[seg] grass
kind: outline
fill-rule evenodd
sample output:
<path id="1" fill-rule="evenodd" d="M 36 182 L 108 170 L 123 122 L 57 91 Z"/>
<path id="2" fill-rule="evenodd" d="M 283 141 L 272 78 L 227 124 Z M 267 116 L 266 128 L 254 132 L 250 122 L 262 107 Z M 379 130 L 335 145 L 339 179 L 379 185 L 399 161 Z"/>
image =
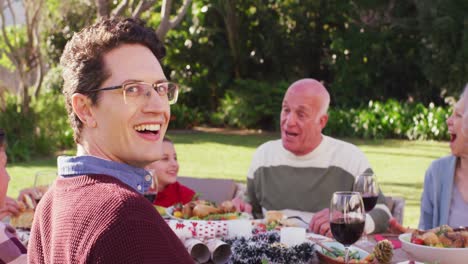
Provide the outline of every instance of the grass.
<path id="1" fill-rule="evenodd" d="M 391 140 L 368 140 L 344 139 L 360 147 L 366 155 L 378 177 L 380 185 L 385 195 L 400 196 L 406 198 L 406 204 L 404 220 L 404 225 L 416 227 L 419 220 L 419 207 L 425 171 L 432 161 L 450 153 L 446 142 Z M 168 135 L 175 141 L 180 165 L 180 175 L 212 178 L 227 178 L 245 182 L 247 172 L 251 159 L 256 147 L 268 140 L 279 138 L 279 134 L 246 134 L 207 132 L 173 132 Z M 20 189 L 32 186 L 36 171 L 56 170 L 56 157 L 35 160 L 27 163 L 10 164 L 7 169 L 12 178 L 8 193 L 11 197 L 16 197 Z"/>

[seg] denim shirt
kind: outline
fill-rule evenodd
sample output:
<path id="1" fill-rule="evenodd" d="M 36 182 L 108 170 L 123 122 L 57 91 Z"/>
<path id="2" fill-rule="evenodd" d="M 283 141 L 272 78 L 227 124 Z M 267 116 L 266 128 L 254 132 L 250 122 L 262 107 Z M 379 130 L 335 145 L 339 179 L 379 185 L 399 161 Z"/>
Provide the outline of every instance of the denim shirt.
<path id="1" fill-rule="evenodd" d="M 153 179 L 150 173 L 146 170 L 142 168 L 138 168 L 122 163 L 107 160 L 92 156 L 59 156 L 57 161 L 58 163 L 58 175 L 64 178 L 86 175 L 98 174 L 107 175 L 115 178 L 126 184 L 138 192 L 142 194 L 148 190 L 151 185 Z"/>

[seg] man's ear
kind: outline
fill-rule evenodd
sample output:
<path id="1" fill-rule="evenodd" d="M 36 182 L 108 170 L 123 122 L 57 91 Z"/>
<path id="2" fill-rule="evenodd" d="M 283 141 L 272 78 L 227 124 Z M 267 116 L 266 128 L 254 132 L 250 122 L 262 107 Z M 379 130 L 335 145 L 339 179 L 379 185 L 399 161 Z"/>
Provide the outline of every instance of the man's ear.
<path id="1" fill-rule="evenodd" d="M 322 129 L 324 129 L 328 121 L 328 114 L 326 114 L 322 115 L 319 119 L 319 123 Z"/>
<path id="2" fill-rule="evenodd" d="M 86 127 L 96 127 L 97 123 L 93 115 L 92 109 L 91 108 L 92 104 L 90 99 L 86 96 L 82 94 L 78 93 L 74 93 L 76 94 L 73 94 L 71 100 L 73 111 L 78 117 L 84 125 Z"/>

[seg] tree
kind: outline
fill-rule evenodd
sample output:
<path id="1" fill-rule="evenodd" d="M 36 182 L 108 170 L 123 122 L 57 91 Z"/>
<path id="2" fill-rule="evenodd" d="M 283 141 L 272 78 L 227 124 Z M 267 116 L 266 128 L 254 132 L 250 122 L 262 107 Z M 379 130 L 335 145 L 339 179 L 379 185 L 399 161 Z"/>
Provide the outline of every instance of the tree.
<path id="1" fill-rule="evenodd" d="M 15 71 L 19 78 L 18 91 L 22 100 L 22 109 L 25 114 L 29 113 L 31 96 L 38 96 L 43 78 L 43 73 L 44 67 L 40 47 L 40 35 L 39 35 L 41 16 L 44 0 L 21 0 L 24 12 L 24 24 L 20 25 L 17 20 L 17 15 L 12 6 L 12 0 L 0 0 L 0 23 L 1 31 L 0 52 L 6 56 L 6 59 L 0 61 L 0 65 Z M 13 25 L 7 25 L 5 17 L 8 11 L 13 21 Z"/>
<path id="2" fill-rule="evenodd" d="M 112 10 L 111 7 L 111 0 L 94 0 L 97 7 L 97 18 L 123 15 L 124 13 L 128 13 L 134 18 L 139 18 L 143 12 L 150 10 L 154 6 L 157 1 L 155 0 L 122 0 L 118 2 Z M 182 5 L 171 20 L 171 13 L 173 5 L 173 0 L 163 0 L 161 7 L 161 21 L 156 31 L 159 39 L 163 41 L 168 31 L 180 24 L 188 9 L 192 1 L 193 0 L 184 0 Z"/>

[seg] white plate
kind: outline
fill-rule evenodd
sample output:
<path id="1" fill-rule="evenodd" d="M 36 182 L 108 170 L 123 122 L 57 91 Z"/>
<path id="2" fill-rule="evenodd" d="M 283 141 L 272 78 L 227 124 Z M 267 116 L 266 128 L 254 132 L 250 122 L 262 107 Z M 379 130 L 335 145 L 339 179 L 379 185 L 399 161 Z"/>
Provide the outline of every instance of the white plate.
<path id="1" fill-rule="evenodd" d="M 468 263 L 468 248 L 440 248 L 421 245 L 418 245 L 410 242 L 411 234 L 407 233 L 408 234 L 400 234 L 399 239 L 402 243 L 402 249 L 406 252 L 408 256 L 414 258 L 414 260 L 424 262 L 428 262 L 442 264 L 464 264 Z"/>

